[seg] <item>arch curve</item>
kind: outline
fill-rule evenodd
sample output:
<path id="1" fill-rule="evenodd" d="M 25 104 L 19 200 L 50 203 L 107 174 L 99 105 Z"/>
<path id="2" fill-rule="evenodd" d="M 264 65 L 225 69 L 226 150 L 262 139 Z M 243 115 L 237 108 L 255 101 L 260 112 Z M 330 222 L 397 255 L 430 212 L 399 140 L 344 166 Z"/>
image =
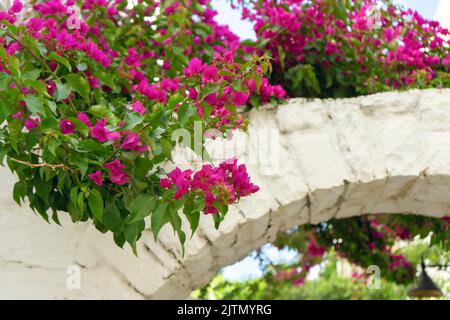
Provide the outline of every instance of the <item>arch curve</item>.
<path id="1" fill-rule="evenodd" d="M 231 208 L 219 230 L 214 230 L 212 220 L 207 216 L 202 217 L 198 232 L 187 244 L 185 257 L 181 257 L 178 241 L 169 228 L 163 228 L 156 244 L 149 230 L 138 243 L 138 259 L 127 249 L 123 250 L 115 247 L 110 234 L 101 234 L 88 224 L 73 224 L 63 219 L 64 228 L 47 224 L 24 208 L 18 208 L 11 200 L 13 176 L 2 168 L 1 189 L 9 191 L 1 193 L 0 227 L 0 298 L 186 298 L 192 290 L 205 284 L 223 267 L 241 259 L 251 251 L 275 239 L 277 233 L 297 225 L 373 213 L 398 213 L 442 217 L 450 214 L 450 90 L 393 92 L 342 100 L 317 100 L 293 99 L 286 104 L 250 112 L 249 136 L 237 134 L 232 141 L 212 142 L 209 149 L 214 160 L 233 154 L 246 161 L 252 178 L 261 188 L 260 192 Z M 80 289 L 67 289 L 67 268 L 72 265 L 80 266 L 81 272 Z"/>

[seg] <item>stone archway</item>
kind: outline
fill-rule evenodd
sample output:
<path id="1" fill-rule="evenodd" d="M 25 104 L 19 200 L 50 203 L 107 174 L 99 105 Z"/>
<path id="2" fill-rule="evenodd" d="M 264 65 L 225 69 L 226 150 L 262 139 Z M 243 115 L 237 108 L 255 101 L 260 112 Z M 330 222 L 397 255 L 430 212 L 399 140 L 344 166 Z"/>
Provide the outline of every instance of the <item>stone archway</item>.
<path id="1" fill-rule="evenodd" d="M 48 225 L 26 208 L 19 208 L 11 199 L 13 177 L 6 169 L 2 169 L 0 223 L 0 298 L 186 298 L 192 290 L 206 284 L 220 268 L 243 258 L 251 251 L 274 239 L 278 232 L 300 224 L 324 221 L 334 217 L 341 218 L 370 213 L 401 213 L 441 217 L 450 214 L 450 90 L 427 90 L 398 93 L 394 92 L 341 100 L 316 100 L 294 99 L 287 104 L 250 112 L 250 138 L 236 139 L 226 143 L 214 142 L 211 146 L 213 159 L 232 146 L 241 159 L 247 159 L 251 176 L 261 188 L 260 192 L 232 208 L 218 231 L 214 229 L 210 217 L 202 217 L 198 233 L 188 242 L 185 258 L 181 257 L 178 241 L 169 228 L 163 229 L 156 244 L 148 230 L 138 244 L 139 258 L 128 251 L 115 247 L 110 234 L 101 234 L 88 224 L 73 225 L 66 220 L 63 227 Z M 81 288 L 70 290 L 67 286 L 67 268 L 70 264 L 81 267 Z M 258 135 L 262 129 L 270 132 L 269 136 Z M 275 143 L 270 147 L 265 142 L 273 138 Z M 276 162 L 267 164 L 269 157 Z M 252 150 L 257 150 L 256 155 L 251 156 Z"/>

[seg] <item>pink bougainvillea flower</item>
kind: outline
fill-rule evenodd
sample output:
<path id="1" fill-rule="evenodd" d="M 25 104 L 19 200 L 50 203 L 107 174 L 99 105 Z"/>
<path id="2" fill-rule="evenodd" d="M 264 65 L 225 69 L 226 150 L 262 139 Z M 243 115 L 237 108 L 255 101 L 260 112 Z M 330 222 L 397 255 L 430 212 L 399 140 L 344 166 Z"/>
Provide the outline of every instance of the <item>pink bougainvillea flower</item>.
<path id="1" fill-rule="evenodd" d="M 202 78 L 202 82 L 205 84 L 208 83 L 213 82 L 215 81 L 217 77 L 218 71 L 217 67 L 214 65 L 205 65 L 203 68 Z"/>
<path id="2" fill-rule="evenodd" d="M 127 167 L 123 164 L 121 162 L 119 159 L 116 159 L 108 163 L 105 163 L 104 166 L 112 171 L 120 171 L 126 168 Z"/>
<path id="3" fill-rule="evenodd" d="M 151 85 L 149 84 L 147 79 L 143 79 L 137 86 L 136 88 L 138 92 L 144 95 L 149 99 L 154 100 L 159 100 L 160 96 L 160 93 L 159 89 L 157 85 Z"/>
<path id="4" fill-rule="evenodd" d="M 198 96 L 198 94 L 197 90 L 196 90 L 193 88 L 188 88 L 188 90 L 189 98 L 193 100 L 196 100 Z"/>
<path id="5" fill-rule="evenodd" d="M 112 141 L 114 141 L 120 139 L 120 133 L 116 132 L 112 132 L 105 128 L 106 123 L 106 119 L 102 120 L 98 120 L 96 125 L 91 128 L 90 133 L 91 137 L 101 142 Z"/>
<path id="6" fill-rule="evenodd" d="M 185 68 L 184 71 L 185 76 L 190 77 L 200 74 L 202 71 L 202 65 L 203 67 L 202 61 L 198 58 L 193 58 L 189 61 L 188 65 L 189 66 Z"/>
<path id="7" fill-rule="evenodd" d="M 325 253 L 326 249 L 323 247 L 318 245 L 315 238 L 312 238 L 310 241 L 308 248 L 309 255 L 313 256 L 314 257 L 322 257 Z"/>
<path id="8" fill-rule="evenodd" d="M 23 117 L 23 113 L 20 111 L 19 111 L 14 114 L 12 116 L 13 119 L 21 119 Z"/>
<path id="9" fill-rule="evenodd" d="M 128 56 L 124 59 L 124 63 L 135 68 L 140 67 L 140 58 L 135 48 L 129 48 L 128 51 Z"/>
<path id="10" fill-rule="evenodd" d="M 175 168 L 170 174 L 169 172 L 168 178 L 160 179 L 160 187 L 168 189 L 174 185 L 178 188 L 174 196 L 175 199 L 180 199 L 183 195 L 187 193 L 190 185 L 190 179 L 192 174 L 192 170 L 187 170 L 183 171 L 179 168 Z"/>
<path id="11" fill-rule="evenodd" d="M 306 277 L 304 276 L 302 276 L 292 282 L 292 285 L 295 287 L 297 287 L 303 284 L 304 284 Z"/>
<path id="12" fill-rule="evenodd" d="M 122 149 L 136 151 L 140 152 L 144 152 L 148 150 L 148 147 L 143 145 L 138 134 L 131 132 L 124 139 L 122 145 Z"/>
<path id="13" fill-rule="evenodd" d="M 27 118 L 24 123 L 26 129 L 30 131 L 36 128 L 38 128 L 40 121 L 40 119 L 38 118 Z"/>
<path id="14" fill-rule="evenodd" d="M 50 96 L 54 96 L 53 95 L 56 89 L 56 84 L 51 80 L 49 80 L 46 85 L 47 92 Z"/>
<path id="15" fill-rule="evenodd" d="M 92 89 L 101 88 L 100 80 L 92 76 L 88 76 L 88 80 L 89 84 Z"/>
<path id="16" fill-rule="evenodd" d="M 126 184 L 130 182 L 130 178 L 127 172 L 118 172 L 120 171 L 114 172 L 116 171 L 111 171 L 110 174 L 110 178 L 111 182 L 118 185 L 122 185 Z"/>
<path id="17" fill-rule="evenodd" d="M 66 135 L 71 134 L 75 131 L 75 126 L 73 122 L 69 120 L 65 119 L 62 119 L 59 124 L 61 132 Z"/>
<path id="18" fill-rule="evenodd" d="M 83 112 L 79 112 L 77 116 L 77 119 L 82 122 L 86 124 L 88 127 L 92 127 L 92 125 L 90 121 L 88 116 L 84 113 Z"/>
<path id="19" fill-rule="evenodd" d="M 10 7 L 9 12 L 17 14 L 18 13 L 20 13 L 23 7 L 23 6 L 20 0 L 14 0 L 13 5 Z"/>
<path id="20" fill-rule="evenodd" d="M 122 135 L 118 132 L 113 131 L 113 132 L 110 131 L 107 135 L 107 139 L 110 141 L 116 141 L 120 140 L 121 136 Z"/>
<path id="21" fill-rule="evenodd" d="M 104 164 L 104 167 L 108 168 L 110 172 L 110 178 L 111 182 L 115 184 L 122 185 L 129 183 L 130 179 L 129 174 L 123 171 L 126 167 L 125 165 L 121 163 L 119 159 L 116 159 L 111 162 Z"/>
<path id="22" fill-rule="evenodd" d="M 13 55 L 18 51 L 19 51 L 21 47 L 18 43 L 14 42 L 13 42 L 8 46 L 6 51 L 8 55 Z"/>
<path id="23" fill-rule="evenodd" d="M 97 186 L 101 186 L 103 182 L 102 174 L 101 170 L 99 170 L 95 172 L 88 175 L 88 176 Z"/>
<path id="24" fill-rule="evenodd" d="M 142 106 L 141 102 L 137 101 L 133 103 L 132 107 L 132 111 L 140 113 L 142 115 L 144 115 L 146 110 L 145 109 L 143 105 Z"/>
<path id="25" fill-rule="evenodd" d="M 166 178 L 164 178 L 160 180 L 160 187 L 166 189 L 170 189 L 173 185 L 173 184 L 170 179 Z"/>
<path id="26" fill-rule="evenodd" d="M 44 22 L 41 18 L 37 17 L 32 17 L 34 18 L 30 18 L 27 23 L 27 27 L 28 31 L 32 34 L 33 37 L 39 39 L 40 35 L 39 31 L 40 32 L 43 28 L 44 24 Z"/>
<path id="27" fill-rule="evenodd" d="M 179 3 L 176 1 L 173 2 L 173 3 L 165 8 L 164 7 L 164 12 L 166 15 L 170 15 L 174 14 L 179 6 Z"/>
<path id="28" fill-rule="evenodd" d="M 168 176 L 171 180 L 177 187 L 177 190 L 174 197 L 176 199 L 180 199 L 183 195 L 187 193 L 190 183 L 190 179 L 192 174 L 192 170 L 188 170 L 182 171 L 178 168 L 175 169 L 175 170 L 171 172 Z"/>
<path id="29" fill-rule="evenodd" d="M 102 120 L 98 120 L 96 125 L 91 128 L 90 133 L 91 137 L 101 142 L 105 142 L 109 140 L 108 138 L 110 132 L 104 127 L 106 123 L 106 121 Z"/>
<path id="30" fill-rule="evenodd" d="M 231 99 L 234 105 L 237 106 L 241 106 L 246 104 L 249 97 L 249 95 L 243 92 L 233 92 L 231 95 Z"/>
<path id="31" fill-rule="evenodd" d="M 161 81 L 160 86 L 161 89 L 166 91 L 175 92 L 179 89 L 179 79 L 177 78 L 172 79 L 168 78 L 166 78 Z"/>
<path id="32" fill-rule="evenodd" d="M 215 214 L 219 210 L 214 206 L 218 203 L 224 206 L 227 206 L 233 203 L 243 196 L 247 196 L 258 191 L 259 187 L 251 183 L 245 165 L 238 165 L 236 159 L 231 159 L 222 163 L 217 167 L 213 167 L 209 164 L 203 165 L 201 169 L 194 174 L 191 170 L 187 170 L 183 171 L 176 167 L 167 177 L 160 180 L 160 186 L 168 190 L 174 186 L 176 187 L 175 199 L 179 199 L 190 192 L 200 192 L 203 196 L 205 200 L 205 207 L 203 211 L 207 214 Z"/>

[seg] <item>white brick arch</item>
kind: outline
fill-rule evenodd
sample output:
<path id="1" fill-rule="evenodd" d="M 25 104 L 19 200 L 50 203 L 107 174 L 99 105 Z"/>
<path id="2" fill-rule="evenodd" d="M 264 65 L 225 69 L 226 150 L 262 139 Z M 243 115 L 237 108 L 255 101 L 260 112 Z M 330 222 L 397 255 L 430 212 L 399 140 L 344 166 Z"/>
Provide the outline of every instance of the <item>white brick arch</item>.
<path id="1" fill-rule="evenodd" d="M 0 298 L 185 298 L 194 289 L 206 284 L 220 268 L 245 257 L 249 252 L 274 239 L 278 231 L 309 222 L 315 223 L 335 217 L 340 218 L 370 213 L 402 213 L 441 217 L 450 214 L 450 90 L 428 90 L 380 94 L 352 99 L 334 100 L 291 100 L 288 104 L 250 112 L 250 137 L 254 137 L 258 129 L 270 129 L 272 140 L 280 143 L 279 148 L 268 148 L 263 142 L 258 145 L 259 154 L 250 156 L 254 140 L 236 142 L 239 159 L 247 159 L 252 177 L 262 190 L 231 209 L 219 231 L 214 230 L 210 217 L 203 217 L 198 233 L 188 243 L 185 257 L 181 259 L 178 241 L 169 228 L 164 228 L 156 244 L 150 232 L 145 232 L 138 246 L 139 257 L 133 256 L 128 249 L 122 250 L 115 247 L 110 234 L 102 235 L 87 223 L 74 225 L 65 219 L 64 226 L 48 225 L 26 208 L 20 208 L 10 200 L 13 178 L 7 169 L 1 169 L 0 244 Z M 70 264 L 81 267 L 81 285 L 79 290 L 66 288 L 67 268 Z M 221 153 L 221 144 L 215 141 L 211 147 L 213 157 Z M 270 158 L 273 166 L 263 162 Z M 267 137 L 259 140 L 267 142 Z"/>

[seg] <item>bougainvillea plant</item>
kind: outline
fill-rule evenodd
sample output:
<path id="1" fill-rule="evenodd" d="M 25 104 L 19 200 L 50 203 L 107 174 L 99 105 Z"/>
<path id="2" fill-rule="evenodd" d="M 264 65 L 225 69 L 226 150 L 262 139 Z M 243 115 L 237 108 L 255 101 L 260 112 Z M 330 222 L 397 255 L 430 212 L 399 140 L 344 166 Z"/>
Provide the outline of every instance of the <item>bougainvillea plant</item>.
<path id="1" fill-rule="evenodd" d="M 426 19 L 415 11 L 393 4 L 391 0 L 309 0 L 234 0 L 234 4 L 243 3 L 243 18 L 252 21 L 257 37 L 255 51 L 261 53 L 269 53 L 274 60 L 273 67 L 274 71 L 270 79 L 272 83 L 282 84 L 291 97 L 303 96 L 310 97 L 348 97 L 397 89 L 440 87 L 450 87 L 450 71 L 449 31 L 440 26 L 438 22 Z"/>
<path id="2" fill-rule="evenodd" d="M 193 232 L 197 229 L 200 213 L 211 214 L 217 226 L 226 214 L 229 205 L 257 191 L 258 187 L 251 182 L 245 167 L 233 159 L 217 166 L 205 165 L 197 172 L 176 168 L 169 173 L 163 169 L 170 158 L 176 142 L 170 137 L 174 131 L 181 128 L 193 134 L 194 122 L 199 121 L 203 130 L 214 129 L 224 135 L 231 129 L 246 129 L 247 122 L 238 109 L 254 96 L 259 96 L 264 84 L 265 100 L 275 95 L 282 96 L 283 91 L 270 86 L 264 76 L 270 67 L 268 58 L 248 55 L 239 45 L 239 39 L 226 28 L 215 23 L 208 0 L 153 1 L 143 0 L 132 4 L 124 0 L 107 1 L 103 0 L 74 1 L 70 0 L 31 1 L 26 4 L 15 0 L 7 11 L 0 12 L 0 83 L 0 158 L 19 176 L 12 195 L 19 204 L 27 199 L 29 206 L 48 221 L 50 217 L 59 224 L 58 212 L 68 212 L 73 222 L 91 220 L 101 232 L 111 231 L 118 246 L 129 243 L 134 251 L 148 215 L 155 240 L 163 224 L 171 224 L 183 244 L 186 238 L 182 228 L 181 212 L 186 216 Z"/>
<path id="3" fill-rule="evenodd" d="M 449 32 L 437 22 L 423 18 L 419 13 L 394 4 L 389 0 L 233 0 L 232 4 L 241 6 L 243 18 L 252 22 L 256 36 L 256 41 L 246 41 L 241 44 L 257 54 L 268 54 L 273 60 L 273 71 L 269 79 L 271 84 L 281 84 L 290 97 L 349 97 L 391 90 L 417 88 L 450 87 L 450 47 Z M 291 281 L 296 285 L 303 283 L 310 268 L 323 261 L 326 252 L 335 249 L 339 255 L 354 264 L 365 268 L 372 264 L 378 264 L 384 271 L 383 275 L 387 280 L 403 283 L 410 282 L 414 274 L 414 266 L 392 248 L 400 240 L 410 240 L 416 236 L 425 237 L 431 233 L 431 241 L 443 246 L 443 250 L 449 251 L 449 218 L 438 219 L 402 216 L 388 217 L 359 217 L 322 223 L 317 226 L 307 225 L 280 235 L 276 245 L 282 247 L 286 246 L 299 252 L 301 259 L 294 265 L 278 270 L 274 279 Z"/>
<path id="4" fill-rule="evenodd" d="M 410 241 L 417 237 L 422 238 L 430 237 L 430 245 L 440 246 L 444 251 L 448 251 L 450 247 L 450 218 L 439 219 L 416 216 L 390 215 L 367 215 L 369 216 L 356 217 L 345 219 L 335 219 L 316 225 L 306 225 L 280 234 L 274 245 L 281 247 L 286 247 L 297 251 L 301 254 L 298 261 L 290 265 L 277 269 L 274 279 L 280 281 L 291 281 L 295 286 L 303 283 L 308 273 L 312 267 L 324 261 L 327 252 L 334 250 L 339 257 L 346 259 L 351 263 L 364 269 L 372 265 L 380 267 L 382 277 L 388 281 L 404 284 L 410 283 L 415 277 L 415 266 L 398 251 L 398 241 Z M 363 280 L 371 274 L 366 273 L 354 274 L 355 277 Z"/>

